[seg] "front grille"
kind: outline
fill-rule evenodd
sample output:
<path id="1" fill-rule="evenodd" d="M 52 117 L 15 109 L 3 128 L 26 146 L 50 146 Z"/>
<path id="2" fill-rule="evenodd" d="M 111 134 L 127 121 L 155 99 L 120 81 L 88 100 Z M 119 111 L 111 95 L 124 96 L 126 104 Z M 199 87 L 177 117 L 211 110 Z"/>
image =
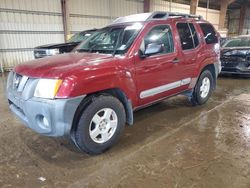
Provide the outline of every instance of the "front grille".
<path id="1" fill-rule="evenodd" d="M 224 56 L 222 58 L 223 61 L 231 62 L 235 62 L 235 63 L 239 62 L 244 61 L 244 58 L 240 57 L 228 56 L 230 57 Z"/>
<path id="2" fill-rule="evenodd" d="M 47 56 L 47 52 L 46 49 L 36 49 L 35 48 L 34 53 L 35 58 L 41 58 Z"/>
<path id="3" fill-rule="evenodd" d="M 17 74 L 14 72 L 10 72 L 8 76 L 7 85 L 7 86 L 6 90 L 8 95 L 12 95 L 16 97 L 14 98 L 20 98 L 24 100 L 27 100 L 33 97 L 35 89 L 39 80 L 40 79 L 37 79 L 23 75 Z M 19 83 L 16 83 L 14 87 L 14 79 L 16 76 L 20 79 Z M 12 102 L 14 102 L 13 100 Z"/>
<path id="4" fill-rule="evenodd" d="M 246 61 L 250 63 L 250 56 L 247 56 L 246 59 Z"/>
<path id="5" fill-rule="evenodd" d="M 36 49 L 34 51 L 35 55 L 37 53 L 41 55 L 46 55 L 47 53 L 46 54 L 46 49 L 38 49 L 40 50 Z"/>
<path id="6" fill-rule="evenodd" d="M 12 104 L 16 109 L 17 110 L 24 116 L 25 116 L 25 114 L 23 110 L 18 106 L 10 100 L 8 100 L 9 102 L 10 107 Z"/>
<path id="7" fill-rule="evenodd" d="M 14 73 L 12 86 L 14 90 L 17 90 L 20 84 L 22 77 L 20 74 Z"/>
<path id="8" fill-rule="evenodd" d="M 222 66 L 223 64 L 223 66 L 232 68 L 237 67 L 238 63 L 232 62 L 223 62 Z"/>
<path id="9" fill-rule="evenodd" d="M 12 79 L 11 79 L 7 82 L 9 82 L 8 84 L 10 89 L 11 87 L 12 91 L 19 93 L 22 93 L 29 78 L 27 76 L 23 76 L 14 72 L 13 71 Z"/>

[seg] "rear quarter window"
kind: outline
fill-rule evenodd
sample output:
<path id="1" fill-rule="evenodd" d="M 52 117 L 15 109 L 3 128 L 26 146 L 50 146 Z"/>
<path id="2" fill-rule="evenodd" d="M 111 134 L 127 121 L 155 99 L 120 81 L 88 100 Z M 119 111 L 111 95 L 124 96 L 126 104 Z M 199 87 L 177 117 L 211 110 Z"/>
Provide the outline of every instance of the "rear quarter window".
<path id="1" fill-rule="evenodd" d="M 201 23 L 199 24 L 201 28 L 204 35 L 205 40 L 207 44 L 213 44 L 218 43 L 218 38 L 216 33 L 213 27 L 209 24 L 203 23 Z"/>

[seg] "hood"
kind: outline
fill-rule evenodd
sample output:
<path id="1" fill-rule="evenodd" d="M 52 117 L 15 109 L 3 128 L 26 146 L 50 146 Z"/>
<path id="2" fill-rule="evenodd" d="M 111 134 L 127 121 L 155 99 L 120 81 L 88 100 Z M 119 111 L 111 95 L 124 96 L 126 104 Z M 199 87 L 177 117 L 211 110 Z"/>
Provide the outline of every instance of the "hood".
<path id="1" fill-rule="evenodd" d="M 222 48 L 221 53 L 222 56 L 249 56 L 250 54 L 250 47 L 232 47 L 230 48 Z"/>
<path id="2" fill-rule="evenodd" d="M 50 44 L 39 46 L 34 48 L 37 49 L 51 49 L 60 48 L 68 46 L 73 46 L 71 45 L 75 46 L 79 44 L 81 42 L 67 42 L 69 43 L 64 43 Z"/>
<path id="3" fill-rule="evenodd" d="M 35 78 L 59 78 L 63 79 L 65 77 L 69 75 L 74 74 L 74 71 L 87 70 L 99 69 L 112 64 L 115 58 L 111 55 L 104 54 L 88 53 L 66 53 L 68 54 L 63 54 L 50 57 L 43 58 L 41 59 L 37 59 L 30 61 L 25 64 L 21 64 L 16 67 L 15 67 L 14 71 L 18 73 L 19 74 Z"/>

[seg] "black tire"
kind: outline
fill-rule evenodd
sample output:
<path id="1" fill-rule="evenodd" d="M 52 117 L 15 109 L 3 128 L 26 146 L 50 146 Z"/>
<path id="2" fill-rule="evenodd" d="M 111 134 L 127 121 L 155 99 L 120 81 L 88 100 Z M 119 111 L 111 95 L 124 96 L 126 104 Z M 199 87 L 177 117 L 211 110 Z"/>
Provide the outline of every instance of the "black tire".
<path id="1" fill-rule="evenodd" d="M 73 136 L 74 136 L 73 140 L 76 145 L 80 150 L 89 154 L 98 154 L 102 153 L 108 149 L 116 143 L 124 128 L 125 124 L 125 110 L 123 104 L 116 98 L 112 96 L 99 95 L 101 96 L 94 97 L 92 101 L 85 109 L 80 115 L 79 121 L 77 122 L 77 126 Z M 104 143 L 97 143 L 91 138 L 89 130 L 91 125 L 92 119 L 97 112 L 104 108 L 108 108 L 112 109 L 115 113 L 118 121 L 117 125 L 112 137 Z"/>
<path id="2" fill-rule="evenodd" d="M 190 100 L 193 105 L 201 105 L 207 102 L 211 95 L 214 87 L 213 82 L 214 84 L 213 80 L 213 77 L 210 71 L 208 70 L 206 70 L 202 72 L 197 82 L 192 95 L 191 100 Z M 201 87 L 202 83 L 205 78 L 208 78 L 210 82 L 210 87 L 207 95 L 205 96 L 207 97 L 202 97 L 201 94 Z"/>

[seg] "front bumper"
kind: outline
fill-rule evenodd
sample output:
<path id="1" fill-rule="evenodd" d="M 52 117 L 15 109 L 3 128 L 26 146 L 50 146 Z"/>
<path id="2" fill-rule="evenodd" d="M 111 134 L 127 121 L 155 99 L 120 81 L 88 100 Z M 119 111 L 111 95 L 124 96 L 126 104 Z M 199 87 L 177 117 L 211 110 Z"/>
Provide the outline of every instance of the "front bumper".
<path id="1" fill-rule="evenodd" d="M 247 69 L 241 69 L 236 67 L 234 68 L 222 67 L 221 73 L 219 74 L 239 74 L 246 75 L 250 75 L 250 69 L 246 70 Z"/>
<path id="2" fill-rule="evenodd" d="M 228 61 L 222 60 L 222 67 L 221 74 L 238 74 L 249 75 L 250 73 L 250 62 L 248 61 Z"/>
<path id="3" fill-rule="evenodd" d="M 28 127 L 32 129 L 36 132 L 44 135 L 51 136 L 61 136 L 68 135 L 71 129 L 74 117 L 76 111 L 78 106 L 85 96 L 78 97 L 69 99 L 57 99 L 53 100 L 39 99 L 33 98 L 25 101 L 21 99 L 15 98 L 12 94 L 8 94 L 8 99 L 10 104 L 10 108 L 13 113 Z"/>
<path id="4" fill-rule="evenodd" d="M 54 99 L 52 100 L 48 99 L 44 99 L 33 97 L 28 97 L 33 88 L 35 84 L 30 84 L 28 81 L 22 93 L 23 94 L 17 93 L 8 83 L 7 91 L 7 95 L 9 103 L 9 106 L 11 110 L 25 125 L 33 130 L 38 133 L 48 136 L 57 136 L 55 137 L 67 135 L 70 133 L 75 113 L 82 100 L 84 99 L 85 95 L 77 97 L 65 99 Z M 8 77 L 13 77 L 13 74 Z M 32 83 L 36 81 L 33 79 Z"/>
<path id="5" fill-rule="evenodd" d="M 221 62 L 219 59 L 214 65 L 215 65 L 215 70 L 217 78 L 220 73 L 222 69 Z"/>

